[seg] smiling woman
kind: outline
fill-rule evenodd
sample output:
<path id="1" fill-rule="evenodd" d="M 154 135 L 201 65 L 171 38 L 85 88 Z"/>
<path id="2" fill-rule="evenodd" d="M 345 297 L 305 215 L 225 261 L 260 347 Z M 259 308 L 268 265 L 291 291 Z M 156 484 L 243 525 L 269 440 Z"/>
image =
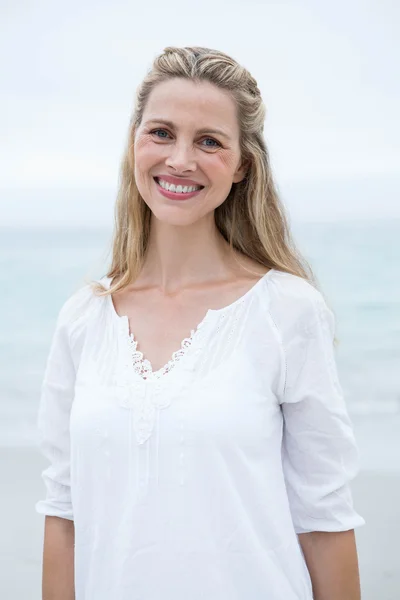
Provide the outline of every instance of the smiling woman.
<path id="1" fill-rule="evenodd" d="M 229 94 L 207 81 L 197 82 L 180 78 L 174 78 L 158 84 L 151 92 L 144 108 L 142 120 L 136 129 L 134 139 L 135 171 L 135 181 L 141 196 L 157 220 L 174 225 L 188 225 L 212 218 L 215 209 L 223 203 L 229 194 L 233 184 L 238 183 L 244 178 L 248 165 L 241 159 L 240 133 L 235 102 Z M 163 198 L 187 202 L 179 205 L 164 203 Z M 198 191 L 183 193 L 183 187 L 198 186 Z M 153 186 L 154 179 L 163 181 L 165 185 Z M 174 186 L 164 190 L 168 183 Z M 164 128 L 153 128 L 163 124 Z M 174 210 L 175 205 L 179 208 L 178 212 Z"/>
<path id="2" fill-rule="evenodd" d="M 256 81 L 247 70 L 221 51 L 198 47 L 168 47 L 156 60 L 139 88 L 122 165 L 111 265 L 104 277 L 81 288 L 61 308 L 43 382 L 39 421 L 43 452 L 52 464 L 43 473 L 48 495 L 36 505 L 46 517 L 43 571 L 44 597 L 84 600 L 250 600 L 359 600 L 358 563 L 353 529 L 364 522 L 353 507 L 349 483 L 358 470 L 357 448 L 336 369 L 334 350 L 335 319 L 314 281 L 311 270 L 293 243 L 282 205 L 275 190 L 263 133 L 265 109 Z"/>

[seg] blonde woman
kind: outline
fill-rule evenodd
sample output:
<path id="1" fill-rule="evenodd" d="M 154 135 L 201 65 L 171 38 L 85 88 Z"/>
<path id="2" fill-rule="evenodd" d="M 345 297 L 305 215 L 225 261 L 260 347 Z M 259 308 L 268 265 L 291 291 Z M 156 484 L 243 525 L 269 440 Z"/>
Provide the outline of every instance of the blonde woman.
<path id="1" fill-rule="evenodd" d="M 105 277 L 85 285 L 70 297 L 60 311 L 44 377 L 39 416 L 42 450 L 52 463 L 43 473 L 48 495 L 35 506 L 46 517 L 43 562 L 43 599 L 53 600 L 360 600 L 360 590 L 354 528 L 365 523 L 353 508 L 349 482 L 357 472 L 357 450 L 336 370 L 334 351 L 334 316 L 316 285 L 311 270 L 292 243 L 285 216 L 273 182 L 263 132 L 265 109 L 256 80 L 237 62 L 222 52 L 200 47 L 168 48 L 156 60 L 139 88 L 121 172 L 111 265 Z"/>

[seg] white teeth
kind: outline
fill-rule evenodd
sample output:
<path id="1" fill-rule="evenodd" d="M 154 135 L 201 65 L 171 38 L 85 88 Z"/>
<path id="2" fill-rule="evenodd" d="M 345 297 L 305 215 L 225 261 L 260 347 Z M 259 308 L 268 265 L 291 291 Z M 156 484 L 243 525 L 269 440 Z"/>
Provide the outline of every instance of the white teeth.
<path id="1" fill-rule="evenodd" d="M 171 184 L 161 179 L 158 179 L 158 182 L 161 187 L 166 190 L 169 191 L 177 193 L 186 193 L 196 191 L 202 188 L 200 187 L 202 186 L 184 186 Z"/>

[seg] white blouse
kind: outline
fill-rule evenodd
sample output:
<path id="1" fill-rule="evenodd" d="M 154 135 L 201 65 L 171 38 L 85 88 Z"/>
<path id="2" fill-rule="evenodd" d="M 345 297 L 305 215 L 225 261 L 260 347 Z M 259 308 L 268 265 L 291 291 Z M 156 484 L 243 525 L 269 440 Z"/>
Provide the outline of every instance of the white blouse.
<path id="1" fill-rule="evenodd" d="M 219 310 L 210 310 L 164 369 L 154 372 L 138 350 L 126 316 L 117 315 L 111 297 L 97 297 L 87 284 L 71 296 L 60 310 L 44 376 L 38 420 L 42 451 L 51 464 L 43 473 L 48 496 L 36 504 L 37 512 L 75 521 L 75 600 L 312 600 L 310 578 L 296 533 L 315 531 L 344 531 L 365 523 L 353 508 L 349 482 L 358 472 L 358 453 L 337 373 L 333 342 L 335 321 L 320 292 L 302 278 L 272 269 L 238 300 Z M 111 279 L 100 279 L 108 288 Z"/>

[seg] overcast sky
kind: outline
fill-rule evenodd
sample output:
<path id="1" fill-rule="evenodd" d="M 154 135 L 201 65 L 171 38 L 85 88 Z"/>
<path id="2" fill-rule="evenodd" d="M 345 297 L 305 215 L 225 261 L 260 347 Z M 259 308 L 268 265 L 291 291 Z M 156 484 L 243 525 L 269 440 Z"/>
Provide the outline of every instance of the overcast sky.
<path id="1" fill-rule="evenodd" d="M 91 0 L 87 1 L 21 0 L 12 3 L 0 0 L 0 66 L 1 70 L 0 195 L 2 224 L 46 224 L 111 225 L 120 160 L 124 147 L 135 91 L 155 56 L 167 45 L 204 45 L 225 51 L 246 66 L 257 79 L 267 107 L 266 136 L 277 184 L 292 217 L 321 220 L 349 218 L 400 217 L 400 97 L 398 25 L 400 21 L 400 3 L 396 0 L 283 1 L 253 0 L 191 2 L 156 0 L 152 2 Z"/>

